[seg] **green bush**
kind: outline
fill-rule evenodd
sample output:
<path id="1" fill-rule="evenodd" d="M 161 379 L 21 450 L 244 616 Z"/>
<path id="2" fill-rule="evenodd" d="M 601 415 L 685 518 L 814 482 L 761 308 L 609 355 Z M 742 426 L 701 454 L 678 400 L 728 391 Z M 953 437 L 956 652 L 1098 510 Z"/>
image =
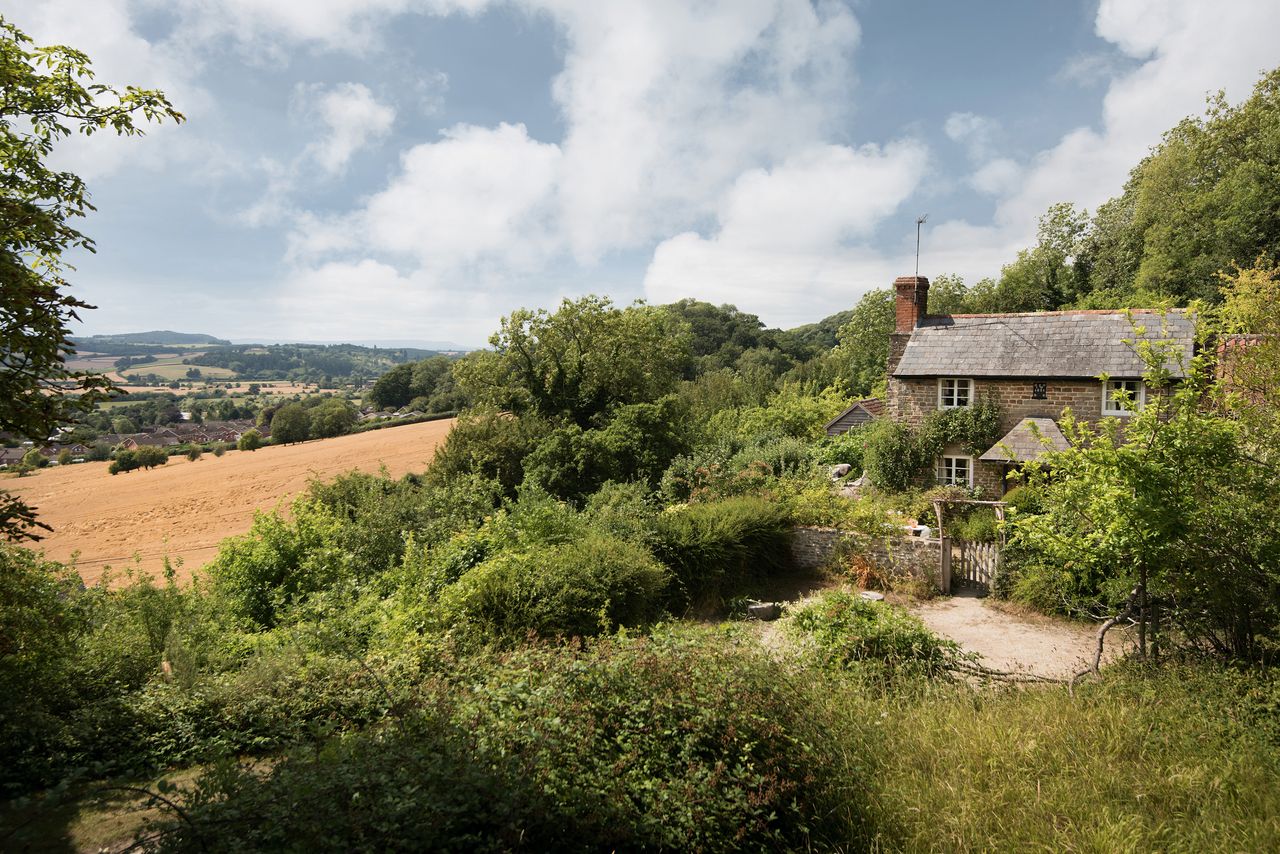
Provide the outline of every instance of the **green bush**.
<path id="1" fill-rule="evenodd" d="M 655 553 L 675 574 L 675 587 L 672 598 L 675 605 L 700 609 L 719 609 L 732 596 L 746 592 L 749 583 L 784 571 L 790 564 L 791 521 L 784 506 L 758 497 L 741 497 L 671 508 L 657 518 Z"/>
<path id="2" fill-rule="evenodd" d="M 808 681 L 755 647 L 705 633 L 690 635 L 662 633 L 650 639 L 605 638 L 585 648 L 540 646 L 521 648 L 495 663 L 489 658 L 457 663 L 459 679 L 438 689 L 422 710 L 395 725 L 332 741 L 323 750 L 301 752 L 264 770 L 222 766 L 205 773 L 187 810 L 191 823 L 169 822 L 161 850 L 460 850 L 473 851 L 548 850 L 797 850 L 841 847 L 863 836 L 859 773 L 830 742 L 824 700 Z"/>
<path id="3" fill-rule="evenodd" d="M 935 456 L 919 442 L 915 431 L 905 424 L 884 419 L 875 422 L 866 429 L 863 464 L 872 483 L 882 489 L 899 492 L 909 489 L 924 470 L 933 464 Z"/>
<path id="4" fill-rule="evenodd" d="M 827 436 L 818 442 L 815 449 L 815 459 L 821 464 L 831 466 L 848 463 L 851 467 L 850 476 L 855 478 L 861 474 L 864 469 L 864 455 L 870 424 L 853 428 L 838 436 Z"/>
<path id="5" fill-rule="evenodd" d="M 501 552 L 462 574 L 457 582 L 444 588 L 440 596 L 439 616 L 444 626 L 478 630 L 483 636 L 511 641 L 522 640 L 531 632 L 544 637 L 567 636 L 592 636 L 619 626 L 642 626 L 654 620 L 661 614 L 670 574 L 643 547 L 593 533 L 584 538 L 567 543 Z"/>
<path id="6" fill-rule="evenodd" d="M 999 535 L 999 523 L 994 510 L 984 506 L 973 509 L 966 513 L 956 514 L 954 518 L 948 520 L 946 533 L 953 538 L 977 542 L 995 542 Z"/>
<path id="7" fill-rule="evenodd" d="M 897 607 L 878 601 L 868 601 L 849 589 L 824 593 L 794 612 L 788 619 L 788 632 L 814 655 L 822 665 L 842 669 L 857 668 L 864 672 L 891 678 L 899 675 L 934 677 L 947 677 L 951 668 L 965 658 L 957 644 L 939 637 L 927 629 L 920 620 Z"/>
<path id="8" fill-rule="evenodd" d="M 1043 495 L 1039 490 L 1028 486 L 1018 486 L 1009 491 L 1000 499 L 1019 514 L 1026 515 L 1037 514 L 1043 512 Z"/>
<path id="9" fill-rule="evenodd" d="M 524 465 L 526 456 L 537 447 L 552 428 L 547 422 L 532 414 L 518 416 L 496 410 L 473 409 L 464 413 L 450 431 L 444 443 L 438 446 L 426 476 L 431 483 L 444 483 L 463 475 L 474 475 L 484 479 L 498 481 L 507 495 L 513 495 L 525 478 Z"/>

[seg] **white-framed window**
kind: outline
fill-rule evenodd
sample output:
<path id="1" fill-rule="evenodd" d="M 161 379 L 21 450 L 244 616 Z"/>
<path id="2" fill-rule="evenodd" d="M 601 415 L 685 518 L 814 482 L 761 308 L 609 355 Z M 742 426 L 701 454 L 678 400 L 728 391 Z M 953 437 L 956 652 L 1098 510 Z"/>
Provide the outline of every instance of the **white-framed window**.
<path id="1" fill-rule="evenodd" d="M 937 478 L 939 484 L 969 487 L 973 485 L 973 462 L 971 457 L 963 456 L 943 456 L 938 459 Z"/>
<path id="2" fill-rule="evenodd" d="M 1104 385 L 1104 392 L 1102 408 L 1102 415 L 1125 416 L 1130 415 L 1142 408 L 1145 403 L 1145 384 L 1139 380 L 1107 380 Z"/>
<path id="3" fill-rule="evenodd" d="M 972 380 L 965 378 L 940 378 L 938 382 L 938 405 L 939 409 L 963 408 L 971 405 L 973 398 Z"/>

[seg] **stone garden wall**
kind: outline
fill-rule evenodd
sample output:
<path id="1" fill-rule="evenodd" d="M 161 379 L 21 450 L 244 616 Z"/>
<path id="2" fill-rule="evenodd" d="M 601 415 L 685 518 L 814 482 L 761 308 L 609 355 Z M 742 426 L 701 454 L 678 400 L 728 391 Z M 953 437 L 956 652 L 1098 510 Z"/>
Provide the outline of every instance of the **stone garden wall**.
<path id="1" fill-rule="evenodd" d="M 941 540 L 906 536 L 899 537 L 873 538 L 860 533 L 820 527 L 798 527 L 793 531 L 792 546 L 792 559 L 798 569 L 815 570 L 825 566 L 837 549 L 847 549 L 866 558 L 871 564 L 882 571 L 895 575 L 907 575 L 939 587 Z"/>

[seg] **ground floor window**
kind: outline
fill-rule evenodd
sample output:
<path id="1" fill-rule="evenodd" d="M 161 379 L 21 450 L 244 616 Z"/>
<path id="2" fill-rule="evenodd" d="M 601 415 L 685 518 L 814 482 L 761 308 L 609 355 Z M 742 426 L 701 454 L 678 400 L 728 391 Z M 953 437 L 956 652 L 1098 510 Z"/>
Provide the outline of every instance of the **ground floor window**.
<path id="1" fill-rule="evenodd" d="M 961 486 L 968 487 L 972 486 L 972 458 L 963 456 L 944 456 L 938 459 L 937 479 L 940 484 Z"/>

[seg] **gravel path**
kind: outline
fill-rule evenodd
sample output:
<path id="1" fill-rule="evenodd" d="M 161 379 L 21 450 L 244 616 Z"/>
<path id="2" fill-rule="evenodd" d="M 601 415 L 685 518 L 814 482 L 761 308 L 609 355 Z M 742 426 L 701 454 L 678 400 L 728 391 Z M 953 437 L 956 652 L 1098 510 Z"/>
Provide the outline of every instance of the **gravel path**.
<path id="1" fill-rule="evenodd" d="M 960 644 L 964 649 L 981 655 L 981 663 L 993 669 L 1025 672 L 1040 676 L 1066 678 L 1085 668 L 1095 648 L 1096 634 L 1091 627 L 1048 617 L 1019 615 L 1002 609 L 983 598 L 961 594 L 920 603 L 910 608 L 931 630 Z M 1116 653 L 1120 638 L 1117 633 L 1108 633 L 1108 659 Z"/>

